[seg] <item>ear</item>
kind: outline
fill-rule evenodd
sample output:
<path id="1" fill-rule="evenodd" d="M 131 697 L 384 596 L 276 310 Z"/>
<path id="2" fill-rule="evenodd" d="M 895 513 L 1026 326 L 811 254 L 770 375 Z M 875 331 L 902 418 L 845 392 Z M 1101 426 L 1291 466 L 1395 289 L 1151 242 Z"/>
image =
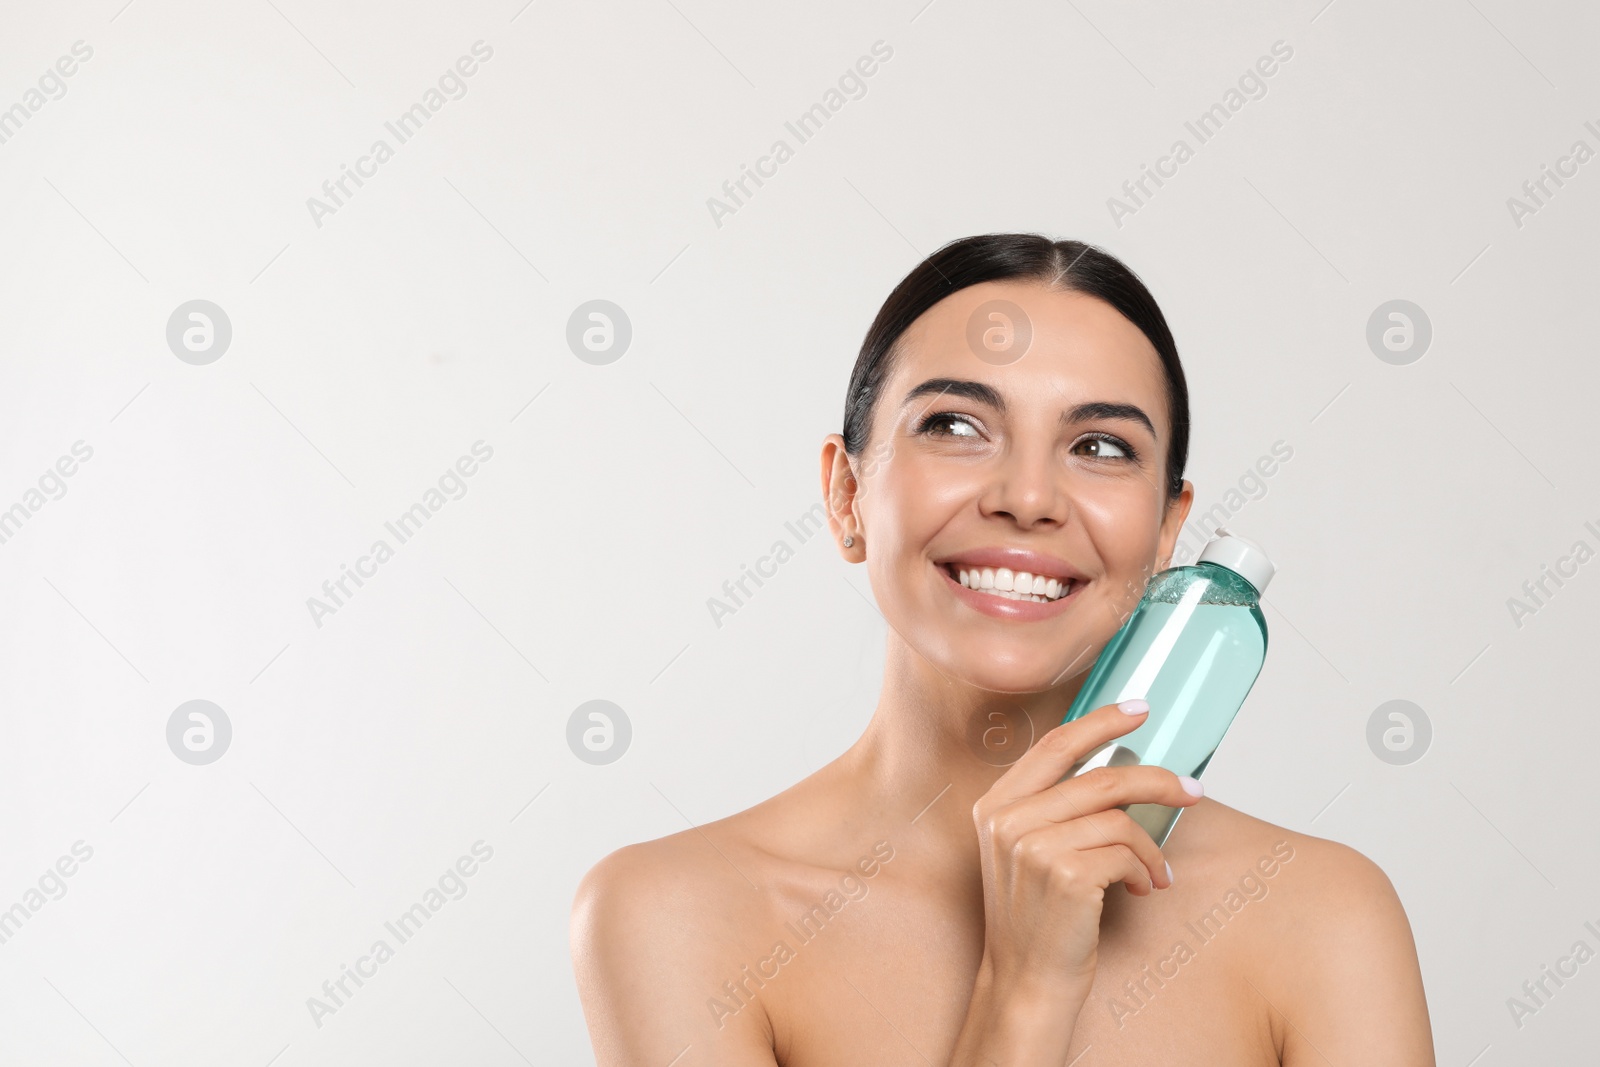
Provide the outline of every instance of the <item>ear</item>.
<path id="1" fill-rule="evenodd" d="M 834 432 L 824 439 L 821 454 L 821 483 L 828 524 L 841 556 L 851 562 L 861 562 L 865 557 L 864 533 L 857 509 L 859 485 L 842 436 Z M 843 546 L 842 541 L 847 534 L 855 540 L 850 549 Z"/>
<path id="2" fill-rule="evenodd" d="M 1159 549 L 1160 555 L 1157 561 L 1157 570 L 1170 567 L 1177 539 L 1193 503 L 1194 491 L 1192 483 L 1186 478 L 1182 483 L 1180 494 L 1168 504 L 1162 521 L 1159 539 Z"/>

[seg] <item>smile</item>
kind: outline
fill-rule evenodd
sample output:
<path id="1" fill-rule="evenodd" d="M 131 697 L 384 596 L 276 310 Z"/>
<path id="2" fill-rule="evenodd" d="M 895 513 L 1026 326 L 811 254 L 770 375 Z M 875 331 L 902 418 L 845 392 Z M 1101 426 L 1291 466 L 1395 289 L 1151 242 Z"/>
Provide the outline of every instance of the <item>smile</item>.
<path id="1" fill-rule="evenodd" d="M 1073 579 L 1060 579 L 1002 567 L 995 568 L 953 564 L 945 564 L 946 572 L 963 587 L 1006 599 L 1039 603 L 1051 603 L 1070 595 L 1075 584 Z"/>

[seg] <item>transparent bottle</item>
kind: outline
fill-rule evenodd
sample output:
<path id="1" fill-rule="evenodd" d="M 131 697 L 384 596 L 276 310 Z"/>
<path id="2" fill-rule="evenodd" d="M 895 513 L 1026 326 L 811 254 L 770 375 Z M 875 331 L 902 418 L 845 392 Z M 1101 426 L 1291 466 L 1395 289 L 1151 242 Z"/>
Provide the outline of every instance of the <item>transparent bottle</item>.
<path id="1" fill-rule="evenodd" d="M 1180 774 L 1199 778 L 1263 667 L 1268 630 L 1258 600 L 1276 569 L 1259 547 L 1218 527 L 1217 536 L 1203 548 L 1195 564 L 1170 568 L 1152 577 L 1136 609 L 1103 650 L 1063 721 L 1070 721 L 1104 705 L 1134 698 L 1146 699 L 1150 707 L 1146 721 L 1130 733 L 1103 744 L 1073 766 L 1066 778 L 1100 766 L 1155 764 Z M 1161 847 L 1184 809 L 1155 804 L 1133 804 L 1122 806 Z"/>

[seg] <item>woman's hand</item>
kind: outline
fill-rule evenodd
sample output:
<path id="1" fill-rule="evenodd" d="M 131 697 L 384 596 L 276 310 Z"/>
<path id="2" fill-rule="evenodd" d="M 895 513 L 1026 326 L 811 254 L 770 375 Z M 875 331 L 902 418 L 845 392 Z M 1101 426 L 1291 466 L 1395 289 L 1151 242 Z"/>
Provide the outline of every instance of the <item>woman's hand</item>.
<path id="1" fill-rule="evenodd" d="M 1089 993 L 1096 967 L 1102 906 L 1107 886 L 1120 881 L 1137 897 L 1172 884 L 1171 872 L 1151 836 L 1118 806 L 1145 802 L 1183 808 L 1202 795 L 1199 782 L 1156 766 L 1099 767 L 1062 782 L 1063 775 L 1096 748 L 1146 722 L 1148 707 L 1144 701 L 1125 701 L 1120 705 L 1107 705 L 1047 733 L 1004 774 L 973 807 L 981 854 L 985 912 L 985 948 L 968 1020 L 957 1043 L 956 1064 L 1003 1052 L 1004 1063 L 1061 1062 L 1068 1048 L 1078 1012 Z"/>

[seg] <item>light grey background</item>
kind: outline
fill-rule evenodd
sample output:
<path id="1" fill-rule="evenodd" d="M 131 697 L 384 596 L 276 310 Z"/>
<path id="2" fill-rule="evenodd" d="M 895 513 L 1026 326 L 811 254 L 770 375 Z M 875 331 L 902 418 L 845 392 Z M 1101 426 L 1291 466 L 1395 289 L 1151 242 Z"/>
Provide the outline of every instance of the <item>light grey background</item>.
<path id="1" fill-rule="evenodd" d="M 1519 1028 L 1506 1002 L 1597 925 L 1592 671 L 1600 563 L 1590 561 L 1518 626 L 1507 601 L 1580 540 L 1600 548 L 1593 317 L 1600 161 L 1591 161 L 1519 226 L 1506 201 L 1600 124 L 1595 10 L 1575 2 L 1144 4 L 814 3 L 777 8 L 692 0 L 420 4 L 111 0 L 6 6 L 0 41 L 0 109 L 12 106 L 80 39 L 94 54 L 0 146 L 0 509 L 15 506 L 80 439 L 94 454 L 1 545 L 0 909 L 12 906 L 80 839 L 94 854 L 0 948 L 0 1062 L 22 1064 L 588 1063 L 591 1057 L 567 958 L 567 911 L 578 878 L 607 851 L 746 808 L 814 770 L 855 739 L 875 700 L 884 630 L 864 578 L 818 537 L 718 628 L 705 603 L 816 500 L 819 439 L 838 427 L 849 366 L 876 307 L 915 261 L 956 236 L 1028 229 L 1100 243 L 1142 274 L 1170 317 L 1193 389 L 1196 517 L 1282 440 L 1294 453 L 1231 520 L 1275 557 L 1267 668 L 1206 777 L 1210 795 L 1264 819 L 1351 844 L 1384 866 L 1407 905 L 1419 944 L 1441 1065 L 1568 1061 L 1591 1050 L 1600 963 L 1590 962 Z M 338 612 L 315 623 L 306 604 L 481 439 L 494 455 Z M 480 839 L 494 856 L 320 1028 L 306 1005 Z M 494 54 L 337 212 L 314 222 L 306 201 L 356 159 L 477 40 Z M 705 202 L 758 157 L 880 39 L 894 55 L 720 227 Z M 1279 40 L 1294 54 L 1142 207 L 1116 224 L 1107 205 Z M 617 362 L 591 366 L 566 348 L 568 315 L 592 298 L 625 308 L 633 342 Z M 1366 345 L 1368 315 L 1393 298 L 1424 308 L 1434 340 L 1419 362 L 1391 366 Z M 232 346 L 206 367 L 180 361 L 166 345 L 167 317 L 194 298 L 225 309 Z M 567 746 L 568 715 L 596 698 L 626 710 L 632 747 L 607 766 L 581 762 Z M 1396 698 L 1422 707 L 1434 732 L 1423 759 L 1395 767 L 1367 747 L 1368 717 Z M 233 737 L 222 759 L 192 766 L 167 748 L 168 717 L 197 698 L 225 709 Z"/>

